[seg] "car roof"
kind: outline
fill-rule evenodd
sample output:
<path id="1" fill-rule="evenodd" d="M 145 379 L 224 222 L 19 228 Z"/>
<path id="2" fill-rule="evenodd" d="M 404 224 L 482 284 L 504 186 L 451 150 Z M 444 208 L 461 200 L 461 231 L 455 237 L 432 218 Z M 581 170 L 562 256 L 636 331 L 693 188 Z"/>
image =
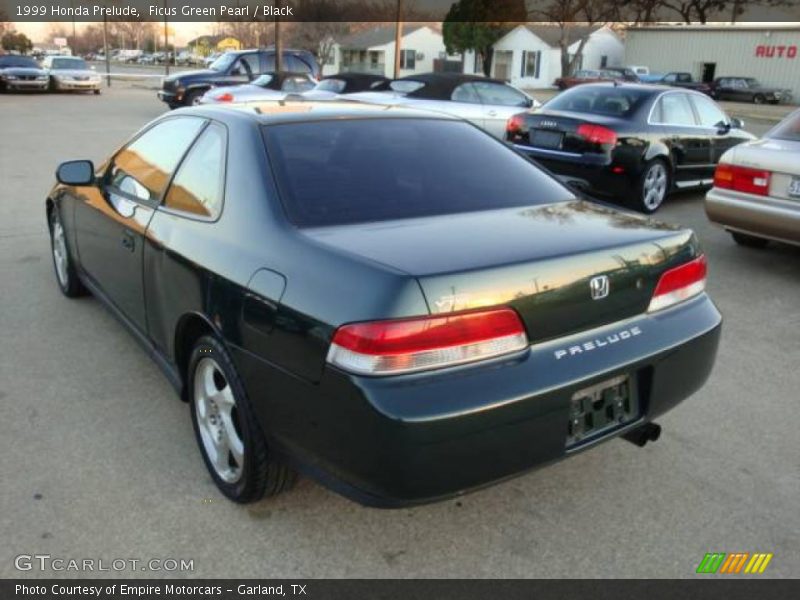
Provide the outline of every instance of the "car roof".
<path id="1" fill-rule="evenodd" d="M 407 94 L 407 97 L 435 99 L 444 99 L 449 100 L 455 88 L 462 84 L 477 81 L 506 85 L 506 82 L 498 79 L 487 78 L 479 75 L 475 75 L 456 73 L 422 73 L 424 74 L 413 75 L 397 79 L 394 81 L 415 81 L 423 83 L 424 86 Z"/>
<path id="2" fill-rule="evenodd" d="M 683 92 L 692 93 L 694 90 L 691 90 L 663 85 L 643 83 L 633 82 L 598 82 L 596 83 L 589 83 L 574 87 L 569 90 L 595 89 L 599 88 L 606 89 L 636 89 L 650 91 L 654 93 L 670 91 L 673 92 Z"/>
<path id="3" fill-rule="evenodd" d="M 175 114 L 204 116 L 224 121 L 228 119 L 250 119 L 264 125 L 333 120 L 349 120 L 379 118 L 409 118 L 459 121 L 458 118 L 447 114 L 403 107 L 368 104 L 354 101 L 338 100 L 325 101 L 313 100 L 302 100 L 302 97 L 294 96 L 286 99 L 276 100 L 258 100 L 233 104 L 218 104 L 184 108 L 170 114 Z"/>

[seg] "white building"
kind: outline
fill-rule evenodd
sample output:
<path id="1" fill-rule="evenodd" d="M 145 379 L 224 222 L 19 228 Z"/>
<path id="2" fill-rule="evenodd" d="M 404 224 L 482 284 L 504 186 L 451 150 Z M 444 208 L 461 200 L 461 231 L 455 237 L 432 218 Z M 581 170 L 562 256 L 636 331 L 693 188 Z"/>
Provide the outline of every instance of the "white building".
<path id="1" fill-rule="evenodd" d="M 492 77 L 508 81 L 513 85 L 523 88 L 540 88 L 552 86 L 554 80 L 562 75 L 561 71 L 560 28 L 552 25 L 524 24 L 516 27 L 495 43 L 491 69 Z M 604 26 L 577 26 L 568 27 L 571 57 L 577 52 L 581 39 L 588 38 L 579 57 L 578 68 L 594 69 L 622 65 L 625 52 L 623 42 L 613 30 Z M 475 52 L 465 52 L 464 73 L 483 74 L 482 65 Z"/>
<path id="2" fill-rule="evenodd" d="M 692 73 L 695 79 L 708 82 L 720 77 L 755 77 L 765 86 L 791 89 L 795 100 L 800 99 L 800 28 L 796 25 L 772 23 L 768 26 L 744 24 L 735 26 L 701 25 L 635 27 L 628 29 L 626 37 L 626 59 L 628 64 L 645 65 L 653 72 L 683 71 Z"/>
<path id="3" fill-rule="evenodd" d="M 334 48 L 333 62 L 323 66 L 323 74 L 327 75 L 342 72 L 358 72 L 379 74 L 390 78 L 394 78 L 395 34 L 395 24 L 387 24 L 352 34 L 338 41 Z M 437 70 L 441 70 L 442 61 L 447 59 L 442 34 L 434 28 L 423 25 L 405 25 L 401 42 L 401 65 L 400 77 Z"/>

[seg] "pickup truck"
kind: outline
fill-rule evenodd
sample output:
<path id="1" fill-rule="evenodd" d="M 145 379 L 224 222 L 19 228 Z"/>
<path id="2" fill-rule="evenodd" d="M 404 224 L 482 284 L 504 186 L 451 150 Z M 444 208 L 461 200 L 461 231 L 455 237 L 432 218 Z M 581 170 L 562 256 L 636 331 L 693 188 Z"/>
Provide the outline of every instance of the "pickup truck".
<path id="1" fill-rule="evenodd" d="M 646 79 L 650 83 L 654 83 L 690 89 L 705 93 L 710 95 L 711 87 L 708 83 L 694 81 L 691 74 L 687 72 L 669 72 L 655 77 L 652 75 Z"/>

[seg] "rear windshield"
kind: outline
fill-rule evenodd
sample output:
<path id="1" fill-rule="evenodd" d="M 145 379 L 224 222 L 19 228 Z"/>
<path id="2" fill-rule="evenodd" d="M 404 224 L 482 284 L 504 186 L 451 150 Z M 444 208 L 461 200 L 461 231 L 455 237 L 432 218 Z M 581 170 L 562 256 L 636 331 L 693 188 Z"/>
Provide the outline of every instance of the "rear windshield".
<path id="1" fill-rule="evenodd" d="M 271 125 L 264 128 L 270 157 L 285 208 L 291 221 L 299 227 L 315 227 L 402 219 L 550 203 L 574 199 L 571 192 L 529 161 L 484 132 L 465 122 L 430 119 L 387 119 L 337 120 Z"/>
<path id="2" fill-rule="evenodd" d="M 545 109 L 550 110 L 579 112 L 602 115 L 625 117 L 632 115 L 652 92 L 638 89 L 621 87 L 590 87 L 580 86 L 565 91 L 546 103 Z"/>
<path id="3" fill-rule="evenodd" d="M 800 109 L 791 114 L 766 135 L 767 138 L 777 139 L 800 142 Z"/>

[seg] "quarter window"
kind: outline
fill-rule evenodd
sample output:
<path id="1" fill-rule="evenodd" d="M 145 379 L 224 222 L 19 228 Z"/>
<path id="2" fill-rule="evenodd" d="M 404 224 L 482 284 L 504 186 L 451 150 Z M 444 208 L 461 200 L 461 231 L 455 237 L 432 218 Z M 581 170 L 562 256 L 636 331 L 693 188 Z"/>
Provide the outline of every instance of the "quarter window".
<path id="1" fill-rule="evenodd" d="M 164 205 L 171 209 L 199 216 L 213 218 L 219 214 L 222 205 L 225 168 L 226 132 L 221 125 L 211 124 L 198 139 L 181 165 L 172 183 L 165 199 Z"/>
<path id="2" fill-rule="evenodd" d="M 667 94 L 660 99 L 660 123 L 669 125 L 684 126 L 688 125 L 692 126 L 696 125 L 694 114 L 688 98 L 685 94 Z"/>
<path id="3" fill-rule="evenodd" d="M 140 136 L 115 156 L 110 170 L 109 185 L 117 190 L 144 201 L 158 202 L 173 171 L 205 122 L 202 118 L 191 117 L 169 118 L 157 124 Z"/>
<path id="4" fill-rule="evenodd" d="M 480 100 L 473 84 L 471 83 L 465 83 L 467 84 L 462 84 L 456 87 L 452 93 L 451 97 L 451 101 L 475 104 L 480 104 Z"/>
<path id="5" fill-rule="evenodd" d="M 710 99 L 702 96 L 692 96 L 691 99 L 696 109 L 702 126 L 710 128 L 724 126 L 728 121 L 727 115 Z"/>

